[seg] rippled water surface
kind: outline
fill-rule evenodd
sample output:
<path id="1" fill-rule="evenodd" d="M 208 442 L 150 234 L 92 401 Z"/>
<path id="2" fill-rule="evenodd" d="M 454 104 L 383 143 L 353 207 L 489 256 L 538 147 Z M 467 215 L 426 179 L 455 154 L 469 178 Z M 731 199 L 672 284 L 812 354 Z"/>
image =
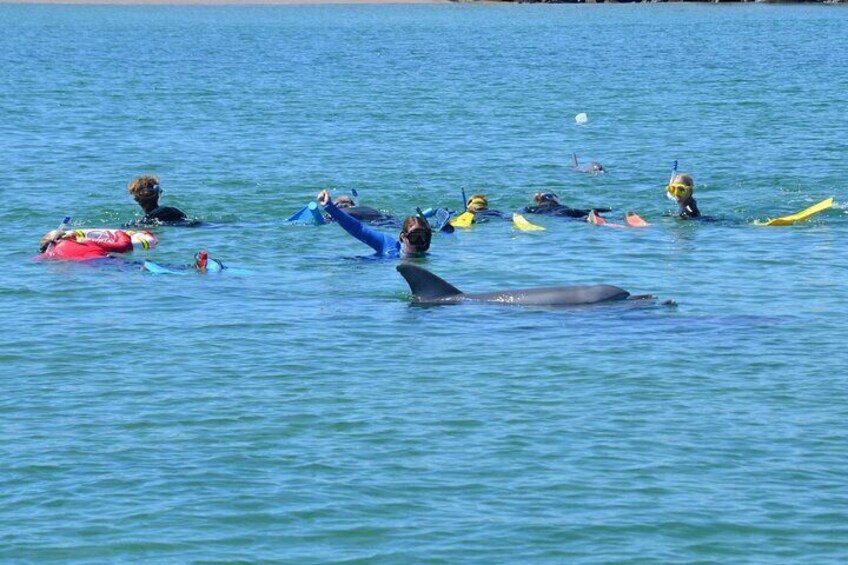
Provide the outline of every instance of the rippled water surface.
<path id="1" fill-rule="evenodd" d="M 848 151 L 848 11 L 842 7 L 639 5 L 567 6 L 503 5 L 207 7 L 125 7 L 0 5 L 0 113 L 2 129 L 0 328 L 0 561 L 9 562 L 566 563 L 845 563 L 848 559 L 846 314 L 846 155 Z M 481 305 L 414 307 L 395 261 L 368 259 L 369 250 L 335 226 L 287 226 L 281 221 L 326 187 L 358 190 L 362 203 L 402 216 L 419 206 L 460 205 L 461 190 L 487 193 L 493 208 L 516 211 L 538 190 L 551 190 L 572 206 L 611 206 L 611 220 L 634 208 L 653 224 L 649 229 L 609 229 L 556 219 L 533 219 L 548 230 L 526 234 L 501 221 L 434 238 L 431 255 L 419 262 L 465 291 L 604 282 L 678 301 L 679 307 L 591 308 L 560 311 Z M 143 171 L 161 175 L 165 202 L 206 221 L 200 228 L 159 228 L 160 246 L 145 256 L 165 264 L 184 264 L 202 247 L 234 269 L 220 275 L 158 276 L 135 269 L 32 261 L 38 238 L 68 214 L 76 227 L 118 226 L 138 213 L 124 186 Z M 662 190 L 674 159 L 697 179 L 700 209 L 721 221 L 689 224 L 672 219 Z M 807 224 L 784 228 L 755 228 L 750 220 L 794 212 L 831 195 L 838 204 Z M 570 152 L 603 162 L 611 174 L 596 178 L 570 171 Z"/>

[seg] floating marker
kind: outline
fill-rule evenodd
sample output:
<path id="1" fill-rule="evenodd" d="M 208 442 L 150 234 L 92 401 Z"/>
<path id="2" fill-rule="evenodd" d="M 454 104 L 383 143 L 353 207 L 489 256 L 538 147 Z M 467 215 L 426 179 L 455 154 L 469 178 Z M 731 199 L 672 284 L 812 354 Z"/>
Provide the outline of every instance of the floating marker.
<path id="1" fill-rule="evenodd" d="M 583 125 L 587 123 L 588 121 L 588 117 L 586 113 L 578 113 L 575 117 L 575 122 L 579 125 Z"/>

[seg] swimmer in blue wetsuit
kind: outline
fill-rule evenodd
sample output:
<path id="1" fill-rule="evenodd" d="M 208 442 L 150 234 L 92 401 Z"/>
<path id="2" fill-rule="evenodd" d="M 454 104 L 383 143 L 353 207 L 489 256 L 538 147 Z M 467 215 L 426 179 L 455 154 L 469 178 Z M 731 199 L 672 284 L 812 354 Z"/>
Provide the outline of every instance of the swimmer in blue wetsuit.
<path id="1" fill-rule="evenodd" d="M 318 203 L 322 205 L 329 216 L 352 236 L 373 248 L 377 255 L 390 257 L 423 255 L 429 248 L 432 235 L 432 231 L 426 219 L 414 216 L 407 217 L 404 221 L 400 235 L 397 239 L 368 227 L 361 222 L 346 213 L 334 204 L 327 190 L 322 190 L 317 197 Z"/>

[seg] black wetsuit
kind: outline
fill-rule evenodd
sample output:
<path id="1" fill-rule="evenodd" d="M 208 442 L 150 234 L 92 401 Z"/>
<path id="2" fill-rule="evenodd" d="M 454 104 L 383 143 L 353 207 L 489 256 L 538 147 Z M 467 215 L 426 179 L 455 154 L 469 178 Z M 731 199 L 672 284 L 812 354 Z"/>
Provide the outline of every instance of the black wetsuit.
<path id="1" fill-rule="evenodd" d="M 564 216 L 572 218 L 583 218 L 587 217 L 590 211 L 578 209 L 574 209 L 558 203 L 548 202 L 544 202 L 535 206 L 529 206 L 524 208 L 524 213 L 538 214 L 554 216 Z M 596 208 L 593 210 L 597 213 L 610 212 L 609 208 Z"/>
<path id="2" fill-rule="evenodd" d="M 480 210 L 473 212 L 474 216 L 474 223 L 484 223 L 492 219 L 498 219 L 511 220 L 512 217 L 511 214 L 506 214 L 500 211 L 488 209 L 484 210 Z"/>
<path id="3" fill-rule="evenodd" d="M 391 216 L 371 207 L 363 206 L 351 206 L 349 207 L 338 207 L 346 213 L 359 221 L 370 225 L 379 226 L 386 226 L 400 223 Z"/>
<path id="4" fill-rule="evenodd" d="M 148 212 L 141 218 L 127 224 L 125 226 L 154 225 L 179 225 L 192 226 L 200 223 L 195 220 L 188 220 L 186 214 L 175 207 L 159 206 Z"/>
<path id="5" fill-rule="evenodd" d="M 679 204 L 679 209 L 678 216 L 683 219 L 689 219 L 700 218 L 701 215 L 694 197 L 690 197 Z"/>

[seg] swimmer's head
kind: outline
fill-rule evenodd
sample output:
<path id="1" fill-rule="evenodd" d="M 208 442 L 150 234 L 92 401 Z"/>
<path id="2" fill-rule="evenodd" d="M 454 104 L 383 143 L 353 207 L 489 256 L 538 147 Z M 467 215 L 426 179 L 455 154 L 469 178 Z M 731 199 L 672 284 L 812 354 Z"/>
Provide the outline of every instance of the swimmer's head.
<path id="1" fill-rule="evenodd" d="M 688 199 L 693 195 L 694 189 L 694 179 L 687 173 L 677 173 L 672 178 L 666 189 L 669 196 L 678 202 L 682 202 Z"/>
<path id="2" fill-rule="evenodd" d="M 348 208 L 355 207 L 356 204 L 352 197 L 348 195 L 340 195 L 334 200 L 335 205 L 339 208 Z"/>
<path id="3" fill-rule="evenodd" d="M 466 204 L 466 210 L 472 212 L 483 211 L 488 210 L 488 202 L 486 196 L 482 194 L 473 194 L 468 200 Z"/>
<path id="4" fill-rule="evenodd" d="M 535 193 L 533 197 L 533 201 L 538 205 L 547 204 L 559 204 L 558 199 L 558 195 L 554 193 L 548 192 L 543 193 Z"/>
<path id="5" fill-rule="evenodd" d="M 430 226 L 426 219 L 418 216 L 410 216 L 404 220 L 401 232 L 399 238 L 405 253 L 410 255 L 421 254 L 425 252 L 429 249 L 432 235 L 432 231 Z"/>
<path id="6" fill-rule="evenodd" d="M 156 207 L 160 195 L 162 191 L 157 177 L 145 175 L 133 179 L 128 185 L 128 191 L 133 197 L 137 203 L 146 208 L 152 206 Z"/>
<path id="7" fill-rule="evenodd" d="M 51 244 L 61 239 L 65 234 L 64 230 L 60 229 L 54 229 L 44 235 L 41 239 L 39 243 L 39 252 L 44 253 Z"/>

